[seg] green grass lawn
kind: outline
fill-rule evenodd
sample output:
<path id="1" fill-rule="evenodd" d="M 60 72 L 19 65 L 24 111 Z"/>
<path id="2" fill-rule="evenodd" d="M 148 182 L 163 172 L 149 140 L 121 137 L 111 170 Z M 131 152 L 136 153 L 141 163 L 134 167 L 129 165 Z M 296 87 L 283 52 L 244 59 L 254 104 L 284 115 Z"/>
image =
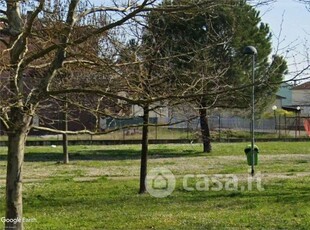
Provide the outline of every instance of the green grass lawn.
<path id="1" fill-rule="evenodd" d="M 139 178 L 139 166 L 140 146 L 135 145 L 119 146 L 70 146 L 71 162 L 67 165 L 60 163 L 62 159 L 61 148 L 41 147 L 27 147 L 24 168 L 24 216 L 28 219 L 35 218 L 35 222 L 25 223 L 25 228 L 33 230 L 52 229 L 83 229 L 87 230 L 104 229 L 228 229 L 310 229 L 310 144 L 306 142 L 294 143 L 278 142 L 258 143 L 260 149 L 259 164 L 256 168 L 264 190 L 260 191 L 254 188 L 252 191 L 239 189 L 243 186 L 247 189 L 248 168 L 243 150 L 246 143 L 220 143 L 214 144 L 212 153 L 206 154 L 201 152 L 202 146 L 198 144 L 190 145 L 150 145 L 149 169 L 157 167 L 164 167 L 172 171 L 177 179 L 176 187 L 173 193 L 165 198 L 156 198 L 146 194 L 138 196 Z M 216 174 L 222 176 L 234 175 L 238 178 L 238 190 L 204 191 L 186 191 L 183 187 L 183 179 L 186 174 L 212 176 Z M 0 199 L 4 200 L 5 186 L 6 154 L 6 148 L 0 148 Z M 196 177 L 188 182 L 193 187 L 202 180 Z M 4 201 L 0 208 L 0 217 L 4 216 Z"/>

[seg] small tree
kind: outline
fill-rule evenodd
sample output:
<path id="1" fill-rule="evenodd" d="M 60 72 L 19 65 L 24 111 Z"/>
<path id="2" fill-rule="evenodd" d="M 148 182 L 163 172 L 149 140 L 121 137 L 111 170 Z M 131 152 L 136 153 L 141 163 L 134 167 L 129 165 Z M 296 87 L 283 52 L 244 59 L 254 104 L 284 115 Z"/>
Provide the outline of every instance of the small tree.
<path id="1" fill-rule="evenodd" d="M 169 80 L 166 74 L 162 75 L 162 71 L 169 71 L 162 60 L 162 59 L 156 56 L 157 49 L 151 46 L 149 46 L 137 36 L 137 40 L 133 39 L 129 41 L 128 45 L 121 50 L 119 62 L 120 68 L 120 84 L 123 85 L 124 91 L 127 92 L 129 98 L 140 99 L 133 104 L 141 107 L 143 113 L 141 117 L 143 122 L 142 127 L 141 157 L 140 174 L 140 182 L 139 193 L 146 193 L 146 186 L 145 181 L 147 174 L 148 152 L 149 128 L 150 125 L 149 120 L 150 112 L 155 111 L 160 107 L 168 103 L 172 95 L 177 97 L 177 95 L 173 93 L 173 89 L 167 83 Z M 159 47 L 161 44 L 157 44 Z M 170 77 L 174 74 L 172 73 Z"/>

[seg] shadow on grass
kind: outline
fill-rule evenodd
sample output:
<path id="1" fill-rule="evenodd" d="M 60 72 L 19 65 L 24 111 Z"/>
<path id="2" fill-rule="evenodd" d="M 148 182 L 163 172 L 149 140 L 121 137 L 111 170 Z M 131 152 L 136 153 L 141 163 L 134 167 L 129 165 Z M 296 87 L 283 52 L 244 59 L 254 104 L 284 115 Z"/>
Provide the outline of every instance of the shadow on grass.
<path id="1" fill-rule="evenodd" d="M 140 150 L 127 149 L 117 150 L 91 150 L 83 149 L 81 150 L 76 150 L 69 153 L 70 161 L 96 161 L 101 160 L 105 161 L 128 160 L 136 160 L 140 159 L 141 154 Z M 177 151 L 173 149 L 150 149 L 149 152 L 149 158 L 151 159 L 164 158 L 183 157 L 187 157 L 202 156 L 206 154 L 192 150 L 179 150 Z M 31 152 L 25 153 L 25 162 L 38 162 L 42 161 L 43 162 L 54 161 L 58 162 L 63 160 L 63 156 L 62 153 L 56 152 L 45 152 Z M 4 161 L 7 159 L 6 155 L 0 155 L 0 161 Z"/>
<path id="2" fill-rule="evenodd" d="M 29 200 L 32 202 L 39 201 L 41 207 L 46 206 L 56 207 L 58 206 L 65 207 L 78 205 L 87 206 L 91 203 L 97 204 L 98 202 L 104 206 L 119 207 L 126 203 L 131 207 L 135 207 L 134 209 L 139 210 L 141 206 L 141 203 L 150 205 L 151 206 L 169 206 L 174 203 L 179 204 L 191 205 L 194 209 L 199 204 L 209 203 L 213 208 L 236 209 L 244 208 L 245 209 L 254 209 L 264 205 L 266 208 L 273 207 L 269 204 L 290 205 L 302 205 L 309 204 L 309 188 L 307 185 L 292 192 L 289 188 L 285 188 L 279 191 L 279 188 L 275 187 L 270 191 L 260 192 L 246 192 L 246 193 L 235 191 L 195 191 L 189 192 L 178 189 L 170 196 L 162 199 L 160 198 L 155 198 L 149 195 L 137 195 L 137 188 L 132 185 L 126 186 L 113 186 L 111 191 L 108 193 L 97 194 L 96 192 L 89 194 L 85 192 L 85 188 L 89 189 L 90 185 L 95 187 L 101 184 L 103 182 L 98 181 L 78 183 L 70 181 L 66 184 L 63 184 L 53 195 L 52 197 L 48 194 L 33 195 Z M 84 197 L 80 198 L 67 193 L 69 190 L 73 188 L 73 192 L 77 185 Z M 113 202 L 110 201 L 113 196 Z M 64 183 L 59 181 L 58 181 L 58 183 Z"/>
<path id="3" fill-rule="evenodd" d="M 126 222 L 134 223 L 130 226 L 139 226 L 139 221 L 156 225 L 160 223 L 163 219 L 159 218 L 149 219 L 156 213 L 157 216 L 163 216 L 168 214 L 178 221 L 182 221 L 186 220 L 186 229 L 225 229 L 230 226 L 234 229 L 244 229 L 244 223 L 249 223 L 249 229 L 253 228 L 252 223 L 247 221 L 254 219 L 258 226 L 253 229 L 293 229 L 291 225 L 296 225 L 295 219 L 299 218 L 304 225 L 296 229 L 307 229 L 307 209 L 305 208 L 309 203 L 309 186 L 306 184 L 302 187 L 292 191 L 290 186 L 278 187 L 273 185 L 270 189 L 263 192 L 249 192 L 242 193 L 226 191 L 186 192 L 179 189 L 170 196 L 163 198 L 155 198 L 149 195 L 137 195 L 138 183 L 130 181 L 115 181 L 111 180 L 84 182 L 75 182 L 71 180 L 65 182 L 57 179 L 47 187 L 38 187 L 30 192 L 24 199 L 27 213 L 50 213 L 51 217 L 57 220 L 65 223 L 69 219 L 88 218 L 95 216 L 90 220 L 101 220 L 102 213 L 108 213 L 107 217 L 103 221 L 105 228 L 115 229 L 122 224 L 128 228 Z M 216 218 L 208 228 L 208 223 L 202 223 L 196 228 L 189 221 L 193 220 L 202 221 L 195 217 L 201 215 L 206 212 L 205 218 L 215 216 Z M 171 226 L 172 222 L 168 222 L 166 227 L 160 229 L 179 229 L 179 225 Z M 246 222 L 239 224 L 238 214 L 245 215 Z M 215 228 L 215 223 L 221 223 L 222 227 Z M 95 229 L 96 225 L 90 225 L 89 229 Z M 37 219 L 42 219 L 46 216 L 40 215 Z M 273 221 L 269 226 L 267 219 Z M 133 227 L 129 229 L 142 229 L 137 227 Z M 143 207 L 143 215 L 141 215 L 141 207 Z M 64 216 L 59 216 L 60 211 Z M 50 226 L 44 226 L 46 230 Z M 291 211 L 287 208 L 290 207 Z"/>

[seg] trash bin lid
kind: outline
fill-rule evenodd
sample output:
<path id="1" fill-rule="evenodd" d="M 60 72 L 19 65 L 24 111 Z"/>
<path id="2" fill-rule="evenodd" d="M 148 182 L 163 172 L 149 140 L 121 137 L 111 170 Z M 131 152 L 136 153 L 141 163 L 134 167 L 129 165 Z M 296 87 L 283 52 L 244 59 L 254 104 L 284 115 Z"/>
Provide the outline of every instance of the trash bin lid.
<path id="1" fill-rule="evenodd" d="M 252 145 L 251 147 L 251 145 L 247 145 L 245 149 L 244 150 L 244 151 L 248 151 L 251 150 Z M 257 145 L 254 145 L 254 150 L 258 152 L 259 152 L 259 149 Z"/>

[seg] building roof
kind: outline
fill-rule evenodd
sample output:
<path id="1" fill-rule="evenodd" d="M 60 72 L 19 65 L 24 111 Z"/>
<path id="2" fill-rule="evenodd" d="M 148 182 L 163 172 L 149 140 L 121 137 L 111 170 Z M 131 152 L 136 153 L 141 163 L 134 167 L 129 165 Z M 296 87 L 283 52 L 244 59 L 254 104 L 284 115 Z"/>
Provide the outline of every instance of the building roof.
<path id="1" fill-rule="evenodd" d="M 282 106 L 282 109 L 289 111 L 295 112 L 299 112 L 300 110 L 300 106 L 296 105 L 289 105 L 287 106 Z M 296 108 L 299 107 L 299 109 Z"/>
<path id="2" fill-rule="evenodd" d="M 310 81 L 308 82 L 306 82 L 304 83 L 293 87 L 292 90 L 308 90 L 309 89 L 310 91 Z"/>
<path id="3" fill-rule="evenodd" d="M 278 94 L 276 94 L 276 98 L 279 99 L 285 99 L 287 98 Z"/>

